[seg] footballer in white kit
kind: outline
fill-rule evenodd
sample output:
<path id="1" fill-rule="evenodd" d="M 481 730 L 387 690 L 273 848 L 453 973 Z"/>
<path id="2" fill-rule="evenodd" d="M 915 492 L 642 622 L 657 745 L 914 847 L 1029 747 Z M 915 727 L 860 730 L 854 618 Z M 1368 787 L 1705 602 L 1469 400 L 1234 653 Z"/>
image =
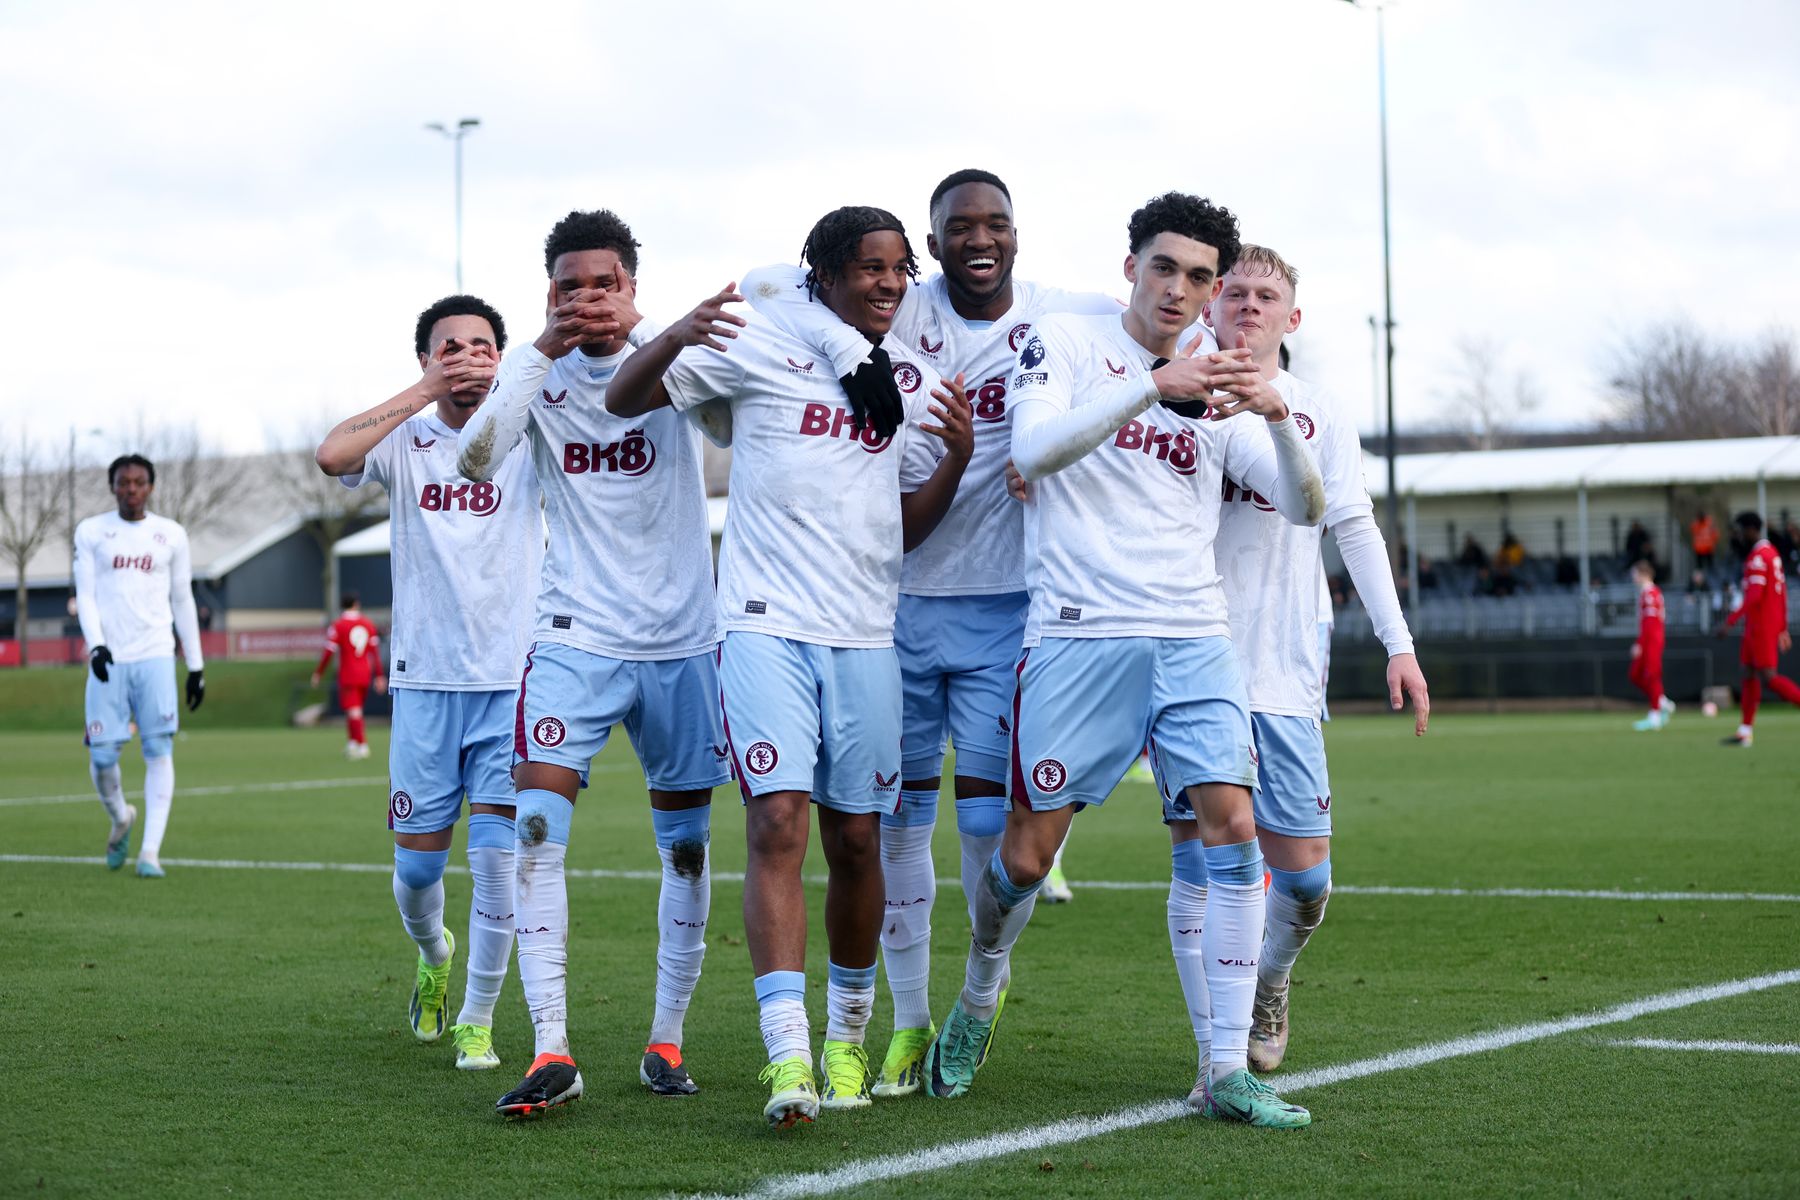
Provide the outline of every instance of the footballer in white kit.
<path id="1" fill-rule="evenodd" d="M 1007 497 L 1004 471 L 1010 452 L 1007 390 L 1013 365 L 1036 320 L 1049 312 L 1118 313 L 1121 305 L 1102 294 L 1068 292 L 1012 278 L 1017 246 L 1010 193 L 998 176 L 973 168 L 948 175 L 931 193 L 928 250 L 943 272 L 906 291 L 891 336 L 942 374 L 963 376 L 974 416 L 974 451 L 950 509 L 931 537 L 904 557 L 894 635 L 903 686 L 902 784 L 899 810 L 883 816 L 882 855 L 887 911 L 881 934 L 882 954 L 894 1003 L 894 1033 L 872 1093 L 878 1099 L 917 1092 L 924 1055 L 934 1033 L 929 1000 L 931 914 L 937 888 L 931 847 L 947 741 L 956 745 L 956 813 L 966 899 L 1003 832 L 1012 700 L 1026 609 L 1022 508 Z M 797 267 L 762 267 L 746 278 L 744 290 L 760 313 L 829 356 L 842 374 L 852 370 L 869 349 L 868 339 L 808 295 Z"/>
<path id="2" fill-rule="evenodd" d="M 135 453 L 115 459 L 107 470 L 118 510 L 88 518 L 75 527 L 73 561 L 77 614 L 91 662 L 84 703 L 91 779 L 112 822 L 106 845 L 106 866 L 115 870 L 124 865 L 136 809 L 124 800 L 119 758 L 135 720 L 145 765 L 146 819 L 135 870 L 141 878 L 163 878 L 160 851 L 171 809 L 174 786 L 173 739 L 180 723 L 173 662 L 177 632 L 188 671 L 185 692 L 190 712 L 204 700 L 204 664 L 192 585 L 188 537 L 182 525 L 147 511 L 155 481 L 154 464 Z"/>
<path id="3" fill-rule="evenodd" d="M 519 964 L 536 1035 L 536 1057 L 523 1083 L 497 1102 L 503 1116 L 531 1116 L 579 1096 L 581 1084 L 567 1033 L 568 906 L 564 863 L 575 801 L 614 725 L 622 723 L 643 768 L 661 874 L 655 1008 L 638 1075 L 655 1095 L 682 1096 L 698 1092 L 682 1056 L 684 1019 L 701 972 L 711 895 L 708 856 L 712 788 L 730 780 L 715 656 L 719 639 L 699 429 L 685 417 L 666 408 L 632 420 L 611 415 L 605 407 L 606 390 L 640 334 L 652 332 L 633 304 L 639 245 L 624 222 L 608 210 L 569 213 L 547 235 L 544 260 L 550 280 L 549 315 L 541 337 L 505 356 L 492 396 L 462 432 L 462 471 L 483 479 L 520 457 L 515 448 L 525 439 L 544 490 L 551 542 L 518 698 L 514 773 L 518 784 Z"/>
<path id="4" fill-rule="evenodd" d="M 1330 619 L 1329 598 L 1319 587 L 1322 528 L 1297 527 L 1279 517 L 1257 488 L 1227 474 L 1216 551 L 1231 617 L 1232 636 L 1246 680 L 1261 781 L 1254 805 L 1258 839 L 1269 868 L 1266 927 L 1259 958 L 1248 1061 L 1259 1072 L 1279 1067 L 1287 1046 L 1289 978 L 1294 961 L 1323 917 L 1330 892 L 1331 790 L 1320 721 L 1324 703 L 1324 662 L 1318 623 Z M 1354 427 L 1331 394 L 1290 374 L 1277 365 L 1280 342 L 1300 325 L 1295 270 L 1273 250 L 1246 245 L 1205 314 L 1222 345 L 1241 339 L 1293 415 L 1320 467 L 1325 495 L 1324 526 L 1329 527 L 1389 659 L 1390 702 L 1399 709 L 1403 691 L 1415 701 L 1417 733 L 1427 728 L 1429 697 L 1394 585 L 1387 552 L 1363 479 L 1361 447 Z M 1171 907 L 1171 939 L 1179 961 L 1183 949 L 1177 928 L 1200 928 L 1201 908 L 1178 913 Z M 1197 1020 L 1196 1035 L 1206 1051 L 1206 1032 Z"/>
<path id="5" fill-rule="evenodd" d="M 1252 481 L 1289 520 L 1316 525 L 1323 507 L 1319 475 L 1293 419 L 1240 347 L 1208 353 L 1201 338 L 1178 354 L 1177 343 L 1239 251 L 1236 218 L 1199 197 L 1168 192 L 1132 214 L 1126 276 L 1134 287 L 1121 317 L 1049 315 L 1038 322 L 1020 354 L 1011 385 L 1013 460 L 1031 489 L 1024 522 L 1030 600 L 1013 724 L 1011 812 L 1002 842 L 982 874 L 964 988 L 926 1057 L 926 1090 L 938 1098 L 964 1095 L 986 1053 L 1010 952 L 1076 808 L 1102 803 L 1148 743 L 1171 832 L 1176 879 L 1204 871 L 1213 878 L 1214 910 L 1203 940 L 1214 1021 L 1214 1062 L 1202 1081 L 1208 1115 L 1263 1125 L 1304 1125 L 1310 1118 L 1249 1075 L 1244 1061 L 1262 913 L 1261 874 L 1250 804 L 1256 778 L 1249 719 L 1212 552 L 1224 475 Z M 1248 411 L 1266 419 L 1225 420 Z"/>
<path id="6" fill-rule="evenodd" d="M 409 1021 L 418 1040 L 434 1042 L 449 1028 L 461 1070 L 489 1069 L 500 1064 L 492 1043 L 493 1010 L 507 969 L 513 938 L 513 785 L 509 774 L 517 677 L 528 634 L 533 587 L 544 558 L 539 485 L 531 462 L 521 457 L 487 480 L 472 483 L 457 474 L 458 432 L 487 396 L 506 337 L 501 315 L 473 295 L 441 299 L 419 315 L 414 336 L 422 379 L 394 397 L 337 425 L 315 453 L 321 469 L 352 489 L 376 482 L 388 491 L 392 536 L 393 600 L 389 681 L 392 709 L 388 824 L 394 835 L 393 891 L 404 929 L 419 949 Z M 465 795 L 469 804 L 467 855 L 472 884 L 465 1000 L 454 1024 L 448 1021 L 448 981 L 456 941 L 444 926 L 444 874 Z"/>
<path id="7" fill-rule="evenodd" d="M 808 286 L 868 340 L 867 358 L 842 383 L 829 360 L 768 322 L 722 314 L 723 304 L 740 298 L 728 288 L 626 362 L 607 397 L 609 409 L 627 415 L 728 403 L 733 451 L 729 508 L 719 564 L 719 599 L 725 633 L 719 664 L 725 723 L 747 809 L 748 845 L 744 918 L 769 1065 L 762 1075 L 772 1092 L 763 1114 L 776 1127 L 813 1119 L 818 1109 L 869 1105 L 869 1069 L 862 1044 L 872 1005 L 877 941 L 883 913 L 880 815 L 897 809 L 901 771 L 901 684 L 892 642 L 903 552 L 929 534 L 948 508 L 973 449 L 972 419 L 963 399 L 889 329 L 916 265 L 899 220 L 878 208 L 837 209 L 817 222 L 807 241 Z M 826 923 L 830 947 L 822 1094 L 815 1087 L 805 1000 L 805 904 L 800 875 L 808 833 L 810 800 L 818 806 L 821 842 L 831 874 Z"/>

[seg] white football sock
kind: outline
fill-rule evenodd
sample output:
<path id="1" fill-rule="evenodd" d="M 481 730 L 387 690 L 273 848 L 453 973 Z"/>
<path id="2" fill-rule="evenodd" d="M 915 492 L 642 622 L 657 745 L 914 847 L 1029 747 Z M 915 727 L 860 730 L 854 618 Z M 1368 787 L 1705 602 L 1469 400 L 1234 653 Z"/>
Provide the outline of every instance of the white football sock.
<path id="1" fill-rule="evenodd" d="M 1211 1010 L 1211 1049 L 1213 1078 L 1217 1080 L 1247 1065 L 1247 1046 L 1255 988 L 1257 957 L 1263 935 L 1264 903 L 1262 882 L 1241 885 L 1214 878 L 1209 882 L 1202 944 L 1206 984 Z"/>
<path id="2" fill-rule="evenodd" d="M 804 1056 L 810 1067 L 813 1061 L 810 1050 L 810 1029 L 803 1000 L 788 998 L 763 1001 L 760 1006 L 760 1026 L 769 1061 L 774 1062 L 797 1055 Z"/>
<path id="3" fill-rule="evenodd" d="M 145 793 L 146 817 L 144 831 L 138 855 L 139 861 L 159 862 L 160 848 L 170 816 L 175 776 L 172 755 L 145 759 Z"/>
<path id="4" fill-rule="evenodd" d="M 1266 924 L 1258 968 L 1259 980 L 1266 986 L 1277 988 L 1287 985 L 1294 964 L 1300 952 L 1321 923 L 1329 899 L 1330 891 L 1328 883 L 1325 891 L 1315 899 L 1303 902 L 1277 886 L 1268 891 Z"/>
<path id="5" fill-rule="evenodd" d="M 115 827 L 125 822 L 129 816 L 122 786 L 121 770 L 117 763 L 103 768 L 90 762 L 90 774 L 101 802 Z"/>
<path id="6" fill-rule="evenodd" d="M 522 985 L 536 1033 L 536 1054 L 568 1055 L 566 983 L 568 928 L 568 906 L 564 868 L 567 845 L 546 840 L 533 843 L 521 841 L 516 854 L 516 876 L 514 908 L 517 921 L 517 955 Z"/>
<path id="7" fill-rule="evenodd" d="M 1167 905 L 1168 926 L 1171 948 L 1200 1056 L 1204 1059 L 1210 1051 L 1211 1039 L 1210 1007 L 1205 968 L 1206 962 L 1202 936 L 1207 898 L 1207 887 L 1194 885 L 1182 879 L 1172 879 Z"/>
<path id="8" fill-rule="evenodd" d="M 397 870 L 393 878 L 393 894 L 406 932 L 419 948 L 421 954 L 427 963 L 434 966 L 441 965 L 450 955 L 449 943 L 444 936 L 443 915 L 445 904 L 445 893 L 441 878 L 421 890 L 404 883 Z"/>
<path id="9" fill-rule="evenodd" d="M 960 856 L 960 874 L 970 922 L 974 921 L 975 899 L 979 892 L 982 873 L 1000 845 L 1003 834 L 981 835 L 959 832 Z"/>
<path id="10" fill-rule="evenodd" d="M 881 856 L 887 900 L 886 917 L 880 935 L 883 962 L 894 1005 L 894 1029 L 924 1029 L 931 1024 L 929 997 L 931 912 L 936 894 L 935 870 L 931 853 L 933 825 L 896 826 L 884 825 L 881 832 Z"/>
<path id="11" fill-rule="evenodd" d="M 1001 867 L 997 850 L 978 882 L 970 952 L 966 966 L 962 1003 L 967 1014 L 982 1019 L 991 1018 L 998 1005 L 998 993 L 1010 974 L 1010 952 L 1031 917 L 1041 880 L 1024 888 L 1014 885 Z"/>
<path id="12" fill-rule="evenodd" d="M 485 845 L 468 847 L 467 856 L 473 887 L 470 908 L 465 999 L 455 1023 L 492 1027 L 494 1010 L 508 967 L 514 936 L 515 848 L 510 844 L 504 848 Z"/>
<path id="13" fill-rule="evenodd" d="M 700 977 L 706 948 L 704 937 L 711 899 L 709 849 L 703 848 L 698 873 L 693 875 L 690 861 L 680 865 L 691 873 L 679 871 L 671 848 L 658 847 L 662 868 L 658 909 L 659 935 L 655 1008 L 648 1044 L 682 1046 L 685 1016 Z"/>

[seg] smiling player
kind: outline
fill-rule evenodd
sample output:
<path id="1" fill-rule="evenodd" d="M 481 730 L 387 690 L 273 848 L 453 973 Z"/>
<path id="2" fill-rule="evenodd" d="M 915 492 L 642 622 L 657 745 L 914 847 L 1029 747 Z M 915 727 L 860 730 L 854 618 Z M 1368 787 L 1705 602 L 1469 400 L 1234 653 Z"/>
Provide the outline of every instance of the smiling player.
<path id="1" fill-rule="evenodd" d="M 726 635 L 719 659 L 723 708 L 747 809 L 748 848 L 744 916 L 769 1063 L 762 1076 L 772 1090 L 763 1114 L 776 1127 L 814 1118 L 817 1108 L 853 1108 L 870 1104 L 868 1063 L 862 1044 L 873 1001 L 876 950 L 884 902 L 879 814 L 893 812 L 900 801 L 901 683 L 892 639 L 902 554 L 928 536 L 948 508 L 973 449 L 972 420 L 959 388 L 947 392 L 916 350 L 897 342 L 890 329 L 917 267 L 901 223 L 880 208 L 850 207 L 827 213 L 807 238 L 808 288 L 864 338 L 865 362 L 843 374 L 871 385 L 859 398 L 799 340 L 721 311 L 739 296 L 727 288 L 625 363 L 607 396 L 608 408 L 623 416 L 728 402 L 733 428 L 731 499 L 718 568 Z M 823 1094 L 815 1090 L 805 993 L 806 904 L 800 875 L 809 833 L 809 802 L 816 803 L 822 848 L 829 868 L 825 922 L 830 951 Z"/>
<path id="2" fill-rule="evenodd" d="M 1013 365 L 1035 322 L 1048 312 L 1118 313 L 1119 303 L 1103 295 L 1066 292 L 1013 278 L 1019 240 L 1010 192 L 998 175 L 970 168 L 946 176 L 930 193 L 928 251 L 943 271 L 905 294 L 894 317 L 893 337 L 944 375 L 968 379 L 976 446 L 950 509 L 931 538 L 904 558 L 894 636 L 904 689 L 901 805 L 882 818 L 882 861 L 888 914 L 881 933 L 882 955 L 894 1004 L 894 1030 L 873 1095 L 903 1096 L 919 1090 L 923 1057 L 934 1033 L 929 997 L 931 915 L 937 889 L 931 847 L 947 739 L 956 749 L 955 796 L 965 900 L 997 845 L 1005 823 L 1005 784 L 1015 669 L 1023 639 L 1026 608 L 1022 510 L 1007 498 L 1003 472 L 1010 451 L 1008 386 Z M 841 372 L 861 361 L 869 342 L 822 303 L 810 302 L 794 268 L 774 267 L 751 272 L 744 289 L 761 313 L 830 356 Z M 1061 875 L 1054 868 L 1046 900 Z"/>

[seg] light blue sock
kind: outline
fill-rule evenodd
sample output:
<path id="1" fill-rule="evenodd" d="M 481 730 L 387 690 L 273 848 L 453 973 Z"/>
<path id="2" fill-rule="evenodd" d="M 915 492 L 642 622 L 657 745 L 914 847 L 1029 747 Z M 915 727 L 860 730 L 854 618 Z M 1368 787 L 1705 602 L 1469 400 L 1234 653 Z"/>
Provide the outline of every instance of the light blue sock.
<path id="1" fill-rule="evenodd" d="M 1253 884 L 1260 886 L 1263 880 L 1264 864 L 1258 843 L 1254 839 L 1238 844 L 1204 847 L 1203 856 L 1207 881 L 1247 887 Z"/>
<path id="2" fill-rule="evenodd" d="M 652 808 L 651 816 L 656 845 L 663 850 L 670 850 L 677 842 L 685 840 L 707 843 L 710 835 L 710 804 L 690 809 L 667 811 Z"/>
<path id="3" fill-rule="evenodd" d="M 1287 896 L 1302 904 L 1314 901 L 1325 894 L 1331 879 L 1331 865 L 1329 857 L 1305 871 L 1294 872 L 1270 867 L 1271 891 Z"/>
<path id="4" fill-rule="evenodd" d="M 898 813 L 882 813 L 881 822 L 884 827 L 914 827 L 935 825 L 940 794 L 934 789 L 902 789 Z"/>
<path id="5" fill-rule="evenodd" d="M 1203 844 L 1197 839 L 1172 844 L 1172 873 L 1174 878 L 1196 887 L 1206 887 L 1207 875 Z"/>

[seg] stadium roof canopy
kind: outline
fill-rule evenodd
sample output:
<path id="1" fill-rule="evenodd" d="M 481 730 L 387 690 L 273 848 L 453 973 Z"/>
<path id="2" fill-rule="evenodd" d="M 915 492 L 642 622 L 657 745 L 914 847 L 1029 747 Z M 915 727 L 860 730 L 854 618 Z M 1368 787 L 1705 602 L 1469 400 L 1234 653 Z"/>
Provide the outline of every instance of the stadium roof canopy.
<path id="1" fill-rule="evenodd" d="M 1463 451 L 1401 455 L 1396 463 L 1397 488 L 1402 496 L 1426 497 L 1613 488 L 1800 479 L 1800 436 L 1663 442 L 1619 443 L 1511 450 Z M 1373 496 L 1386 495 L 1386 458 L 1364 449 L 1365 477 Z"/>

